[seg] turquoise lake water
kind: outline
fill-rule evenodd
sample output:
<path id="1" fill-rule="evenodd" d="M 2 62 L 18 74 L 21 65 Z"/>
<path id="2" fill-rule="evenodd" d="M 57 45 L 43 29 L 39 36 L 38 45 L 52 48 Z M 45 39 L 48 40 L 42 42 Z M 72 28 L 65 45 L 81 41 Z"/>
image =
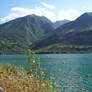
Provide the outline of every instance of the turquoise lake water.
<path id="1" fill-rule="evenodd" d="M 37 54 L 36 57 L 40 57 L 41 59 L 40 63 L 41 65 L 40 67 L 44 70 L 45 74 L 45 79 L 49 79 L 50 75 L 51 76 L 53 77 L 53 81 L 51 82 L 56 82 L 58 86 L 62 89 L 63 86 L 66 86 L 67 90 L 76 90 L 74 89 L 73 88 L 73 82 L 76 82 L 76 88 L 77 86 L 79 91 L 79 86 L 81 85 L 85 86 L 83 88 L 83 92 L 86 92 L 87 88 L 88 89 L 92 92 L 92 54 Z M 5 63 L 4 62 L 13 64 L 17 66 L 18 66 L 22 65 L 27 71 L 28 67 L 27 56 L 25 55 L 0 55 L 0 62 L 1 62 Z M 64 64 L 61 63 L 64 61 Z"/>

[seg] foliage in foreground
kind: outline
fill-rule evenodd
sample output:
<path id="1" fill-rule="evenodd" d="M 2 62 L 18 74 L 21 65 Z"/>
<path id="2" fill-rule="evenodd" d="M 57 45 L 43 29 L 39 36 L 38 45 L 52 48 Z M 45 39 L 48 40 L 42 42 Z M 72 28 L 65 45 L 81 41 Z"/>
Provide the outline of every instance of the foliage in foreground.
<path id="1" fill-rule="evenodd" d="M 31 76 L 28 76 L 27 72 L 24 71 L 22 67 L 17 67 L 7 64 L 3 64 L 5 65 L 1 64 L 0 67 L 0 86 L 1 88 L 0 89 L 3 90 L 5 91 L 3 92 L 49 92 L 49 89 L 50 85 L 49 87 L 50 83 L 49 85 L 50 81 L 49 80 L 45 81 L 46 80 L 42 81 L 38 80 L 34 80 Z"/>
<path id="2" fill-rule="evenodd" d="M 35 58 L 35 54 L 29 50 L 28 49 L 27 55 L 28 53 L 28 60 L 30 67 L 29 65 L 29 69 L 28 73 L 27 71 L 23 71 L 25 70 L 21 67 L 22 66 L 18 67 L 8 64 L 0 64 L 0 87 L 1 87 L 0 89 L 4 91 L 1 92 L 51 92 L 51 80 L 44 80 L 44 73 L 42 69 L 40 69 L 40 62 L 39 64 L 40 58 L 35 59 L 37 58 Z M 54 89 L 53 92 L 55 89 L 54 87 Z"/>

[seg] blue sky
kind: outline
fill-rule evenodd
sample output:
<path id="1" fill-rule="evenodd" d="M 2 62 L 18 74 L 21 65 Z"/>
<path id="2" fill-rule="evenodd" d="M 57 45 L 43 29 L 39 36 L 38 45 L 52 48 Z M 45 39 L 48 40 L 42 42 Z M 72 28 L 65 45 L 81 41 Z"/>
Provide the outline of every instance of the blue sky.
<path id="1" fill-rule="evenodd" d="M 22 17 L 27 15 L 34 14 L 41 16 L 45 16 L 51 20 L 52 21 L 61 20 L 65 19 L 72 20 L 76 19 L 77 17 L 86 12 L 92 12 L 92 0 L 2 0 L 0 6 L 0 23 L 3 23 L 9 21 L 18 17 Z"/>

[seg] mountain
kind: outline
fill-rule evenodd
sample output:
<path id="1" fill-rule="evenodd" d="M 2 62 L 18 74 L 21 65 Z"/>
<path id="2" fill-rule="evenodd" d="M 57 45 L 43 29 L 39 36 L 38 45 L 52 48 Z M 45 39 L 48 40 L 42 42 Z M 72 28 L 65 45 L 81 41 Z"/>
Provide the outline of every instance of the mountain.
<path id="1" fill-rule="evenodd" d="M 37 42 L 31 46 L 33 50 L 34 49 L 38 49 L 43 48 L 47 50 L 49 49 L 54 51 L 54 50 L 59 48 L 60 50 L 60 45 L 62 49 L 62 46 L 67 45 L 67 46 L 74 45 L 74 46 L 76 45 L 80 46 L 78 45 L 87 46 L 92 45 L 92 13 L 85 13 L 79 17 L 75 20 L 63 25 L 58 28 L 51 34 L 47 37 Z"/>
<path id="2" fill-rule="evenodd" d="M 64 24 L 56 28 L 55 24 L 53 23 L 45 17 L 43 16 L 29 15 L 24 17 L 18 18 L 14 20 L 8 22 L 0 25 L 0 53 L 24 53 L 29 47 L 30 45 L 30 48 L 39 52 L 70 52 L 87 51 L 92 52 L 92 13 L 85 13 L 79 17 L 75 20 Z"/>
<path id="3" fill-rule="evenodd" d="M 67 23 L 71 21 L 69 20 L 63 19 L 65 20 L 59 21 L 57 21 L 56 20 L 55 25 L 57 29 L 58 27 Z"/>
<path id="4" fill-rule="evenodd" d="M 16 19 L 0 25 L 0 53 L 5 52 L 11 53 L 12 52 L 21 52 L 28 48 L 28 46 L 32 44 L 34 42 L 40 39 L 45 35 L 46 35 L 50 32 L 54 30 L 54 24 L 49 20 L 45 17 L 43 16 L 29 15 L 24 17 L 18 18 Z"/>

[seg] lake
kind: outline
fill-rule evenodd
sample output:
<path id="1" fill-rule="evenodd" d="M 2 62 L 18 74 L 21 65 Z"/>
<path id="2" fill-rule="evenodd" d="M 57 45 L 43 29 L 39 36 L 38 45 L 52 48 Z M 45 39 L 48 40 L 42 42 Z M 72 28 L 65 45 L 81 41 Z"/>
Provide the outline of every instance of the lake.
<path id="1" fill-rule="evenodd" d="M 92 54 L 37 54 L 36 57 L 40 57 L 41 59 L 40 63 L 41 65 L 40 67 L 44 70 L 45 74 L 45 79 L 49 79 L 50 75 L 51 76 L 53 77 L 52 85 L 54 81 L 55 82 L 56 82 L 58 86 L 58 87 L 62 89 L 63 86 L 66 86 L 66 90 L 68 91 L 65 92 L 70 92 L 67 90 L 74 91 L 72 90 L 76 90 L 74 89 L 73 88 L 75 84 L 77 88 L 78 86 L 77 90 L 79 90 L 79 86 L 82 85 L 83 85 L 83 92 L 87 92 L 85 90 L 89 89 L 90 91 L 88 92 L 92 92 Z M 10 63 L 16 65 L 16 66 L 20 66 L 20 65 L 24 67 L 25 70 L 29 69 L 28 68 L 27 56 L 25 55 L 0 55 L 0 62 L 6 63 Z"/>

